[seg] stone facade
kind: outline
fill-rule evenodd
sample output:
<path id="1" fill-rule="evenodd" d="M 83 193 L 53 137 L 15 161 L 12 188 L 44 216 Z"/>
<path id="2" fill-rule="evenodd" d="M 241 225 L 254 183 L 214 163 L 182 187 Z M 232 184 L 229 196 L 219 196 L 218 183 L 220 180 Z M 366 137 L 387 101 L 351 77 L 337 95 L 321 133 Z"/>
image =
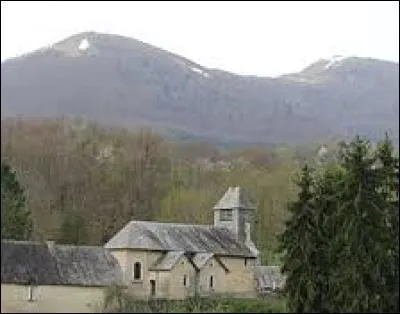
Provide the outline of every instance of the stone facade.
<path id="1" fill-rule="evenodd" d="M 59 285 L 55 286 L 43 285 L 35 286 L 16 284 L 1 284 L 1 313 L 66 313 L 70 312 L 79 313 L 87 313 L 100 312 L 104 299 L 104 287 L 73 286 L 69 286 Z"/>

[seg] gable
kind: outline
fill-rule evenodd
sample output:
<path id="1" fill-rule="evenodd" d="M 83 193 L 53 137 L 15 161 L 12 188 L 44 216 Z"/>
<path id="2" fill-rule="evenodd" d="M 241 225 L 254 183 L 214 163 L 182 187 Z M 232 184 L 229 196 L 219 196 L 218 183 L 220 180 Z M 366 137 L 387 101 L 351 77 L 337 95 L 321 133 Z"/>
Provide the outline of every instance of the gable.
<path id="1" fill-rule="evenodd" d="M 225 265 L 219 257 L 212 253 L 197 253 L 199 254 L 195 254 L 192 259 L 193 263 L 199 270 L 206 266 L 209 262 L 210 261 L 214 261 L 220 265 L 224 270 L 225 272 L 229 272 L 227 265 Z"/>
<path id="2" fill-rule="evenodd" d="M 172 269 L 184 256 L 184 252 L 182 251 L 172 251 L 170 252 L 165 253 L 148 269 L 151 271 L 168 271 Z"/>

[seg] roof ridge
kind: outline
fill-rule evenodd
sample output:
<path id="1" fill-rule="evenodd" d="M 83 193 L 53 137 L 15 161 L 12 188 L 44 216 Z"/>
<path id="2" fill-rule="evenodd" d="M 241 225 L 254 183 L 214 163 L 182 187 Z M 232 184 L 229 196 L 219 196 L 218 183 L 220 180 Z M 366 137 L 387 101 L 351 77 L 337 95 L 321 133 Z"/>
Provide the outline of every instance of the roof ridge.
<path id="1" fill-rule="evenodd" d="M 169 222 L 151 221 L 136 220 L 132 220 L 127 224 L 134 223 L 152 224 L 165 225 L 186 226 L 195 227 L 205 227 L 209 228 L 212 227 L 219 228 L 211 224 L 195 224 L 176 222 Z"/>
<path id="2" fill-rule="evenodd" d="M 68 247 L 75 248 L 100 249 L 104 249 L 104 247 L 102 246 L 88 245 L 80 245 L 61 243 L 55 243 L 57 242 L 47 240 L 43 241 L 33 240 L 19 240 L 1 239 L 2 244 L 3 243 L 9 243 L 19 245 L 25 245 L 29 244 L 34 245 L 48 245 L 50 241 L 51 242 L 54 242 L 53 245 L 55 247 Z"/>

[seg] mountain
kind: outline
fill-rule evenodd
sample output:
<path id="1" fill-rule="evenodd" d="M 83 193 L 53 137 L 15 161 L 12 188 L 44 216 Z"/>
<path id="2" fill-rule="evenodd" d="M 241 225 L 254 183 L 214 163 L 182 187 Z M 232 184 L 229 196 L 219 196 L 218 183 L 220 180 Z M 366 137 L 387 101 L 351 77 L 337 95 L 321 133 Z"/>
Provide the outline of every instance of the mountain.
<path id="1" fill-rule="evenodd" d="M 385 130 L 391 130 L 397 137 L 399 129 L 399 63 L 357 57 L 322 59 L 312 64 L 300 72 L 273 78 L 237 75 L 219 70 L 206 68 L 189 60 L 137 40 L 120 36 L 87 32 L 75 35 L 53 45 L 17 58 L 7 60 L 1 64 L 1 118 L 13 116 L 48 118 L 61 115 L 82 117 L 102 123 L 127 127 L 150 126 L 161 132 L 177 138 L 194 138 L 226 142 L 259 143 L 301 143 L 334 137 L 348 137 L 358 133 L 365 135 L 374 140 L 380 137 Z"/>

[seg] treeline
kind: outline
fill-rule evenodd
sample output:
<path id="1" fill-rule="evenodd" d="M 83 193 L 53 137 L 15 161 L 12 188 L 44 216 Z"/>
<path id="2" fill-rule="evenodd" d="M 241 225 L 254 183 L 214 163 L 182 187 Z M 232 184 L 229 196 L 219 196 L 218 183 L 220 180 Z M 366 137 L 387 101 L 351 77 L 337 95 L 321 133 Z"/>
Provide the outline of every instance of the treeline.
<path id="1" fill-rule="evenodd" d="M 230 185 L 240 185 L 250 192 L 258 207 L 254 215 L 254 239 L 265 254 L 265 262 L 273 262 L 272 250 L 276 243 L 276 235 L 281 232 L 286 214 L 285 203 L 295 195 L 296 188 L 292 182 L 293 174 L 304 161 L 314 159 L 318 146 L 296 149 L 259 147 L 222 151 L 208 143 L 192 143 L 186 144 L 169 142 L 149 130 L 144 129 L 137 132 L 129 132 L 123 129 L 107 128 L 77 120 L 67 119 L 32 121 L 14 119 L 1 121 L 1 145 L 2 163 L 10 166 L 24 191 L 25 202 L 32 221 L 30 238 L 36 240 L 54 240 L 63 243 L 102 245 L 131 219 L 172 221 L 201 224 L 213 222 L 212 207 Z"/>
<path id="2" fill-rule="evenodd" d="M 289 204 L 290 218 L 287 222 L 285 231 L 280 237 L 283 256 L 283 271 L 287 278 L 285 288 L 289 307 L 292 312 L 301 313 L 399 313 L 399 158 L 389 137 L 384 138 L 375 148 L 365 139 L 358 137 L 348 144 L 343 144 L 335 162 L 317 170 L 305 165 L 297 182 L 300 191 L 296 199 Z"/>

